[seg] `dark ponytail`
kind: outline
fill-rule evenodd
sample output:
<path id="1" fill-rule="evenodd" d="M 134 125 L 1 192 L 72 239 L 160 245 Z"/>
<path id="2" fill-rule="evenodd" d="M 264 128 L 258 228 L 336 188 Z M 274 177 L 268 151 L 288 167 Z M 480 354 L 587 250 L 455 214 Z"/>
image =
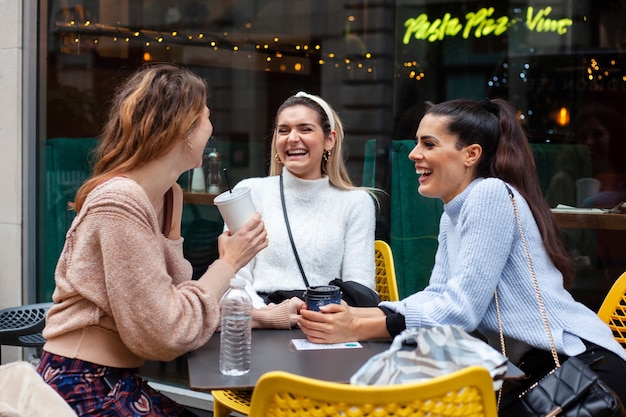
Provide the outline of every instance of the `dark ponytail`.
<path id="1" fill-rule="evenodd" d="M 525 132 L 517 119 L 515 109 L 507 102 L 500 99 L 493 99 L 493 103 L 500 108 L 500 127 L 501 133 L 499 143 L 492 164 L 492 176 L 497 177 L 514 186 L 522 195 L 528 203 L 540 231 L 545 248 L 554 265 L 561 271 L 564 279 L 564 285 L 567 289 L 572 285 L 575 273 L 573 264 L 564 244 L 554 216 L 541 191 L 532 151 Z"/>
<path id="2" fill-rule="evenodd" d="M 517 118 L 515 109 L 507 101 L 500 99 L 486 99 L 481 102 L 461 99 L 440 103 L 430 108 L 426 113 L 448 118 L 448 131 L 458 137 L 457 145 L 459 149 L 472 144 L 479 144 L 482 149 L 482 155 L 476 170 L 476 177 L 497 177 L 514 186 L 527 201 L 540 230 L 543 243 L 550 258 L 563 275 L 565 287 L 570 287 L 573 281 L 575 270 L 562 239 L 554 217 L 541 191 L 532 152 L 524 130 Z"/>

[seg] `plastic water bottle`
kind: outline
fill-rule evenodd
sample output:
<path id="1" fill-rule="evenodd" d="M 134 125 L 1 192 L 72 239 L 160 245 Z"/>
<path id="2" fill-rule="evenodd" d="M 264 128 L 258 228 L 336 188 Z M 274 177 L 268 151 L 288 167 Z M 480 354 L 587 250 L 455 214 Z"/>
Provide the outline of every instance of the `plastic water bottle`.
<path id="1" fill-rule="evenodd" d="M 250 368 L 251 350 L 251 321 L 252 303 L 251 299 L 245 290 L 245 278 L 233 278 L 230 282 L 230 289 L 225 293 L 220 302 L 221 308 L 220 361 L 219 359 L 220 372 L 225 375 L 235 376 L 244 374 L 248 372 Z"/>

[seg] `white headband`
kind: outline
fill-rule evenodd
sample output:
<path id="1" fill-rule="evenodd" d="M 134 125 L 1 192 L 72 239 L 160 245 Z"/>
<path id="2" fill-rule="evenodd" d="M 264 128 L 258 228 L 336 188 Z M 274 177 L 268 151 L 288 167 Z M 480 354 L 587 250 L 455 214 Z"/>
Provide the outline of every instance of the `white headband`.
<path id="1" fill-rule="evenodd" d="M 329 121 L 331 131 L 335 130 L 335 120 L 333 114 L 329 105 L 321 97 L 313 95 L 300 91 L 294 96 L 299 97 L 304 97 L 314 101 L 321 106 L 326 114 Z"/>

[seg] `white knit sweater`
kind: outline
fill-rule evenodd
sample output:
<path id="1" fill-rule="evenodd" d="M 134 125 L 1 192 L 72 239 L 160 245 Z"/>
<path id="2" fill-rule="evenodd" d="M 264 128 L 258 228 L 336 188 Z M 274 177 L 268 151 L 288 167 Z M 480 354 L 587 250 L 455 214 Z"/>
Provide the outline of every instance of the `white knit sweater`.
<path id="1" fill-rule="evenodd" d="M 374 238 L 375 234 L 375 205 L 371 196 L 364 190 L 340 190 L 330 184 L 328 177 L 317 180 L 303 180 L 283 169 L 283 175 L 286 205 L 292 233 L 302 265 L 310 285 L 324 285 L 334 278 L 355 281 L 375 290 Z M 304 289 L 305 285 L 297 264 L 288 236 L 280 200 L 279 176 L 260 177 L 242 180 L 235 188 L 246 186 L 251 189 L 253 201 L 265 224 L 268 234 L 269 246 L 258 254 L 252 261 L 236 274 L 251 282 L 256 292 L 270 292 L 278 290 Z"/>

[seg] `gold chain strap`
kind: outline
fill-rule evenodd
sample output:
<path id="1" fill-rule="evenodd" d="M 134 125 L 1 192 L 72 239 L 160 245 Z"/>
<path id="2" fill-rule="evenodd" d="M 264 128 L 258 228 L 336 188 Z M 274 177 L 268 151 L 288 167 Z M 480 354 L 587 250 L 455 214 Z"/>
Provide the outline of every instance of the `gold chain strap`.
<path id="1" fill-rule="evenodd" d="M 560 363 L 553 338 L 546 311 L 540 291 L 535 272 L 530 255 L 528 247 L 523 229 L 517 204 L 513 193 L 507 185 L 507 187 L 515 214 L 523 245 L 527 262 L 530 272 L 536 297 L 538 303 L 544 326 L 549 341 L 551 353 L 554 361 L 557 368 L 560 367 Z M 502 353 L 506 358 L 506 350 L 504 341 L 504 337 L 497 288 L 494 292 L 494 298 Z M 502 389 L 498 391 L 497 406 L 499 409 L 502 393 Z"/>
<path id="2" fill-rule="evenodd" d="M 560 363 L 551 331 L 546 311 L 540 291 L 535 272 L 530 255 L 524 232 L 522 226 L 517 204 L 511 191 L 510 195 L 519 229 L 527 261 L 530 271 L 536 296 L 543 322 L 549 341 L 551 351 L 556 367 L 560 367 Z"/>
<path id="3" fill-rule="evenodd" d="M 502 322 L 500 312 L 500 308 L 497 289 L 494 292 L 494 298 L 499 332 L 502 355 L 506 357 L 506 350 L 502 325 Z M 497 409 L 499 409 L 501 401 L 502 395 L 502 388 L 498 389 L 497 405 Z"/>
<path id="4" fill-rule="evenodd" d="M 512 203 L 521 237 L 527 262 L 533 283 L 533 285 L 543 322 L 548 338 L 553 359 L 557 368 L 560 367 L 560 363 L 550 327 L 546 311 L 540 291 L 535 272 L 530 255 L 528 247 L 523 229 L 517 204 L 512 191 L 508 189 Z M 503 355 L 506 356 L 506 351 L 504 341 L 503 331 L 497 289 L 494 292 L 494 298 L 500 338 L 501 347 Z"/>

